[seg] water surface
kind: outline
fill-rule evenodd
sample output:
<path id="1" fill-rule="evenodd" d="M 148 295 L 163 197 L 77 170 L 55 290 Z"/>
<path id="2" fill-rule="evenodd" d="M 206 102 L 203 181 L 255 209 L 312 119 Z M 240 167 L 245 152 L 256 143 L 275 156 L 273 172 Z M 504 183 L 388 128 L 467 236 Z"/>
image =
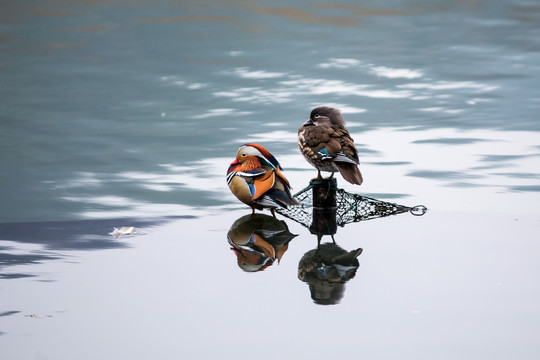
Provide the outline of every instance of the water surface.
<path id="1" fill-rule="evenodd" d="M 536 359 L 540 350 L 534 335 L 539 332 L 538 241 L 540 226 L 540 7 L 534 1 L 363 1 L 311 2 L 175 1 L 3 1 L 0 5 L 0 154 L 2 207 L 0 213 L 0 340 L 2 351 L 11 359 L 179 358 L 244 357 L 256 352 L 260 358 L 338 357 L 440 359 L 473 358 Z M 242 271 L 226 237 L 233 223 L 250 211 L 228 191 L 224 175 L 239 145 L 259 141 L 278 158 L 296 192 L 304 188 L 316 173 L 297 151 L 296 130 L 318 104 L 340 107 L 358 147 L 365 183 L 357 188 L 338 178 L 338 185 L 350 192 L 405 205 L 424 204 L 431 210 L 421 218 L 406 214 L 347 225 L 335 233 L 336 244 L 347 251 L 363 248 L 356 271 L 344 284 L 338 303 L 326 306 L 314 302 L 309 284 L 298 279 L 298 267 L 305 254 L 317 247 L 316 237 L 296 222 L 280 217 L 294 235 L 279 261 L 254 274 Z M 136 234 L 116 239 L 108 233 L 121 226 L 135 226 Z"/>
<path id="2" fill-rule="evenodd" d="M 315 105 L 326 104 L 342 108 L 360 151 L 366 181 L 361 191 L 368 194 L 396 193 L 446 209 L 448 200 L 482 194 L 482 201 L 494 193 L 501 199 L 497 211 L 506 211 L 505 203 L 538 197 L 539 132 L 539 9 L 533 2 L 400 2 L 356 4 L 352 2 L 290 4 L 278 1 L 266 4 L 237 2 L 159 3 L 145 1 L 100 3 L 48 1 L 43 2 L 3 2 L 1 28 L 1 162 L 3 170 L 2 197 L 5 201 L 0 221 L 66 220 L 148 215 L 181 215 L 209 206 L 229 206 L 236 203 L 223 184 L 222 175 L 239 145 L 248 141 L 259 141 L 270 149 L 286 167 L 302 173 L 290 175 L 296 188 L 302 188 L 312 174 L 295 147 L 296 130 Z M 537 205 L 519 211 L 538 212 Z M 474 208 L 492 210 L 493 204 Z"/>

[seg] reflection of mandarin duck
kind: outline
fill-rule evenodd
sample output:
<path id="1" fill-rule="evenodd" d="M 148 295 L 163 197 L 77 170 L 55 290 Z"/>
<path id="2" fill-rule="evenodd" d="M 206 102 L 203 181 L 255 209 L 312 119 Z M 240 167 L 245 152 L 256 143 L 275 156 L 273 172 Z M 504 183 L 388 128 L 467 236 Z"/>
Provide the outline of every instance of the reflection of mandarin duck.
<path id="1" fill-rule="evenodd" d="M 345 287 L 345 283 L 354 277 L 359 266 L 359 262 L 357 258 L 362 252 L 361 248 L 348 252 L 334 243 L 321 244 L 318 248 L 306 253 L 299 262 L 298 275 L 300 280 L 308 283 L 311 293 L 312 298 L 316 304 L 330 305 L 339 303 L 344 293 Z"/>
<path id="2" fill-rule="evenodd" d="M 350 183 L 360 185 L 364 181 L 358 168 L 359 160 L 358 153 L 354 143 L 348 131 L 345 127 L 345 121 L 338 109 L 323 106 L 315 108 L 311 113 L 309 119 L 300 126 L 298 133 L 298 145 L 301 152 L 308 162 L 318 170 L 318 174 L 317 179 L 321 179 L 321 171 L 331 172 L 331 178 L 335 172 L 340 172 L 344 179 Z"/>
<path id="3" fill-rule="evenodd" d="M 241 146 L 237 152 L 236 159 L 231 163 L 227 172 L 227 183 L 232 192 L 238 199 L 252 208 L 252 213 L 257 209 L 271 208 L 273 214 L 276 207 L 285 207 L 299 203 L 290 194 L 290 185 L 287 179 L 283 176 L 281 166 L 274 156 L 270 152 L 260 145 L 252 143 Z"/>
<path id="4" fill-rule="evenodd" d="M 248 272 L 262 271 L 276 260 L 279 262 L 288 248 L 288 244 L 296 235 L 290 233 L 286 223 L 271 216 L 260 214 L 250 214 L 240 218 L 233 223 L 227 235 L 229 243 L 236 256 L 239 267 Z"/>

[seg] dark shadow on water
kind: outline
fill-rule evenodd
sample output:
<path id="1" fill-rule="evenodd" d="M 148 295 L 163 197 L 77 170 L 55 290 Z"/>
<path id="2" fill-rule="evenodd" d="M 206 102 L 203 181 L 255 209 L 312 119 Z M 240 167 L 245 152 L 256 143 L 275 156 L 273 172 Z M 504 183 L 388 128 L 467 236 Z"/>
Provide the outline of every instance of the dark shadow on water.
<path id="1" fill-rule="evenodd" d="M 508 187 L 510 191 L 523 192 L 540 192 L 540 185 L 517 185 L 515 186 Z"/>
<path id="2" fill-rule="evenodd" d="M 448 171 L 426 170 L 420 170 L 416 171 L 408 172 L 407 176 L 418 177 L 423 178 L 440 180 L 457 179 L 464 179 L 462 178 L 471 179 L 477 179 L 482 177 L 482 176 L 471 174 L 467 174 L 463 172 L 457 171 Z"/>
<path id="3" fill-rule="evenodd" d="M 1 313 L 0 312 L 0 317 L 4 317 L 14 315 L 19 313 L 22 311 L 5 311 Z M 0 336 L 6 334 L 5 332 L 0 331 Z"/>
<path id="4" fill-rule="evenodd" d="M 453 145 L 461 145 L 472 144 L 480 142 L 494 141 L 493 140 L 489 140 L 477 138 L 439 138 L 435 139 L 430 139 L 416 140 L 411 143 L 418 144 L 432 144 Z"/>
<path id="5" fill-rule="evenodd" d="M 371 162 L 364 162 L 366 163 L 383 166 L 391 166 L 408 165 L 412 163 L 408 161 L 373 161 Z"/>
<path id="6" fill-rule="evenodd" d="M 4 240 L 25 243 L 39 244 L 43 245 L 45 249 L 52 250 L 84 250 L 103 249 L 124 247 L 127 245 L 120 242 L 110 241 L 114 238 L 109 235 L 115 227 L 118 228 L 122 226 L 132 226 L 136 228 L 142 228 L 160 225 L 176 219 L 185 218 L 195 218 L 191 216 L 172 216 L 170 217 L 144 218 L 127 218 L 96 220 L 84 220 L 52 222 L 38 222 L 10 223 L 0 224 L 0 240 Z"/>
<path id="7" fill-rule="evenodd" d="M 365 195 L 371 197 L 369 198 L 384 199 L 395 199 L 404 198 L 410 196 L 409 194 L 391 193 L 366 193 Z"/>
<path id="8" fill-rule="evenodd" d="M 471 188 L 485 186 L 482 184 L 477 184 L 469 182 L 461 181 L 458 181 L 454 182 L 450 182 L 447 184 L 445 184 L 445 186 L 459 188 Z"/>
<path id="9" fill-rule="evenodd" d="M 19 311 L 7 311 L 0 313 L 0 317 L 8 316 L 13 315 L 21 312 Z"/>
<path id="10" fill-rule="evenodd" d="M 37 275 L 30 274 L 14 273 L 10 273 L 8 274 L 0 274 L 0 279 L 14 279 L 29 278 L 34 277 Z"/>
<path id="11" fill-rule="evenodd" d="M 30 254 L 10 254 L 9 252 L 16 249 L 13 247 L 4 246 L 6 247 L 0 247 L 0 269 L 13 265 L 23 265 L 34 264 L 39 263 L 46 260 L 53 260 L 61 258 L 58 256 L 41 253 L 34 252 Z M 34 275 L 18 273 L 9 273 L 11 274 L 0 273 L 0 279 L 11 279 L 29 277 L 33 277 Z"/>
<path id="12" fill-rule="evenodd" d="M 500 155 L 498 154 L 494 155 L 491 154 L 487 155 L 483 155 L 481 161 L 486 162 L 492 162 L 497 163 L 509 161 L 518 160 L 533 156 L 538 156 L 538 154 L 534 154 L 512 155 Z"/>
<path id="13" fill-rule="evenodd" d="M 79 251 L 113 249 L 130 247 L 128 243 L 120 241 L 110 234 L 114 229 L 124 226 L 132 226 L 138 229 L 161 225 L 170 221 L 183 218 L 195 218 L 192 216 L 173 216 L 169 217 L 145 218 L 128 218 L 97 220 L 87 220 L 52 222 L 40 222 L 8 223 L 0 224 L 0 240 L 24 244 L 32 244 L 39 245 L 40 249 L 21 254 L 16 245 L 0 247 L 0 279 L 18 279 L 38 276 L 30 273 L 6 273 L 6 268 L 17 265 L 28 265 L 41 263 L 45 261 L 58 260 L 67 257 L 62 251 Z"/>

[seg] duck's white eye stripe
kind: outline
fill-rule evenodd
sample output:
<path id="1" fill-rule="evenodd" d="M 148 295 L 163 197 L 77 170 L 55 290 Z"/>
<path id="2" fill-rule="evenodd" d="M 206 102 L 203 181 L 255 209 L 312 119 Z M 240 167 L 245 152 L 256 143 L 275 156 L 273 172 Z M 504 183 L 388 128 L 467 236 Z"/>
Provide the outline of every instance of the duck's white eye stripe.
<path id="1" fill-rule="evenodd" d="M 315 118 L 319 118 L 321 116 L 319 114 L 315 114 L 314 116 Z"/>

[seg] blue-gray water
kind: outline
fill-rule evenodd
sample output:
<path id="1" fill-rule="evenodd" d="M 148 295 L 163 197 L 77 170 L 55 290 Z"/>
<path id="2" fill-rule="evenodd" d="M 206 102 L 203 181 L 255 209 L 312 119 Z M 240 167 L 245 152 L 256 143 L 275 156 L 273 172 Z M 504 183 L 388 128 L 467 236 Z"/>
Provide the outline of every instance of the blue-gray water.
<path id="1" fill-rule="evenodd" d="M 504 186 L 490 192 L 526 192 L 538 200 L 540 80 L 540 8 L 534 1 L 426 2 L 315 2 L 254 2 L 224 1 L 179 2 L 123 1 L 100 2 L 2 2 L 0 37 L 0 90 L 2 194 L 1 222 L 76 219 L 98 217 L 184 213 L 180 205 L 196 208 L 234 204 L 236 200 L 228 194 L 222 177 L 239 144 L 254 140 L 263 143 L 279 158 L 288 155 L 294 158 L 281 160 L 286 168 L 310 168 L 302 160 L 295 145 L 295 132 L 315 105 L 332 104 L 342 108 L 358 146 L 366 179 L 363 192 L 373 194 L 420 195 L 419 202 L 429 203 L 432 196 L 402 185 L 405 178 L 453 188 L 455 184 Z M 415 153 L 407 154 L 413 147 L 438 159 L 441 169 L 434 169 Z M 395 140 L 387 131 L 398 131 L 397 138 L 409 137 L 394 154 Z M 302 188 L 312 171 L 293 181 L 296 189 Z M 381 187 L 381 177 L 396 176 L 391 186 Z M 523 150 L 510 148 L 512 144 L 523 144 Z M 480 148 L 493 143 L 493 150 Z M 490 172 L 477 171 L 490 166 Z"/>
<path id="2" fill-rule="evenodd" d="M 332 356 L 376 359 L 537 358 L 540 350 L 531 335 L 539 332 L 538 244 L 540 189 L 540 4 L 535 1 L 299 1 L 76 1 L 0 1 L 0 234 L 0 292 L 0 341 L 11 359 L 133 358 L 232 357 L 244 346 L 251 354 L 261 350 L 260 333 L 284 333 L 286 341 L 267 336 L 262 358 L 309 356 L 315 359 Z M 358 148 L 365 182 L 361 187 L 350 186 L 338 176 L 339 185 L 352 192 L 407 205 L 425 204 L 431 211 L 418 219 L 407 214 L 347 226 L 336 234 L 337 242 L 348 250 L 364 247 L 356 277 L 349 281 L 342 305 L 327 307 L 315 306 L 296 272 L 301 256 L 316 246 L 307 229 L 287 220 L 295 237 L 280 264 L 253 275 L 241 272 L 226 240 L 230 225 L 250 211 L 229 193 L 224 175 L 239 146 L 246 142 L 260 142 L 279 159 L 296 192 L 317 174 L 303 159 L 296 146 L 296 130 L 318 104 L 340 107 Z M 116 240 L 108 234 L 114 226 L 135 226 L 138 232 L 133 238 Z M 24 317 L 34 313 L 52 318 Z"/>

